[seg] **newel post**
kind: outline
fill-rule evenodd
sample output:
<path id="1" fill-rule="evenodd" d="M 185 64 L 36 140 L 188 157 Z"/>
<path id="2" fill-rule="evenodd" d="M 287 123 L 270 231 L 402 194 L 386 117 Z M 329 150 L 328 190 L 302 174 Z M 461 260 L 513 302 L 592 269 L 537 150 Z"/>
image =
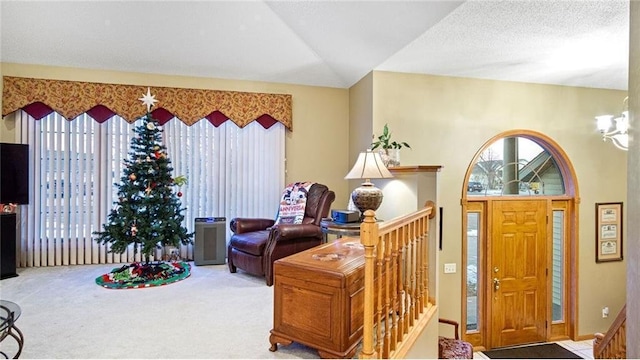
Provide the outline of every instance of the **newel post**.
<path id="1" fill-rule="evenodd" d="M 378 240 L 378 225 L 375 219 L 375 212 L 367 209 L 364 213 L 364 220 L 360 228 L 360 238 L 364 248 L 364 255 L 365 261 L 364 272 L 364 316 L 363 339 L 363 347 L 359 358 L 378 358 L 374 350 L 373 337 L 374 321 L 374 280 L 375 254 L 375 250 Z"/>

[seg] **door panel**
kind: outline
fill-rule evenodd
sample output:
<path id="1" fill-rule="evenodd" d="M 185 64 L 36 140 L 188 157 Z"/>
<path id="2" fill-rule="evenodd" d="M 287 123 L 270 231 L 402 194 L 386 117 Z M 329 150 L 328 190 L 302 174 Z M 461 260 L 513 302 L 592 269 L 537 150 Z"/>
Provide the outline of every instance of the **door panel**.
<path id="1" fill-rule="evenodd" d="M 489 282 L 491 297 L 489 304 L 492 316 L 491 347 L 502 347 L 510 345 L 546 341 L 546 309 L 547 226 L 547 200 L 507 200 L 492 202 L 492 235 L 490 239 L 492 279 Z"/>

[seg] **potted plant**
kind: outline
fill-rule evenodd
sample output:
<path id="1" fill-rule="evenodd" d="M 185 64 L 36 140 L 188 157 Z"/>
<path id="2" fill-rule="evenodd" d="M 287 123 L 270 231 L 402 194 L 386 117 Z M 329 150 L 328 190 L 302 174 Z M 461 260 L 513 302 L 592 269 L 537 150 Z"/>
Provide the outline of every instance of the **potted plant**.
<path id="1" fill-rule="evenodd" d="M 405 142 L 399 142 L 391 139 L 391 132 L 389 131 L 388 124 L 385 124 L 381 135 L 377 137 L 377 140 L 371 143 L 371 149 L 374 150 L 379 149 L 380 154 L 384 163 L 387 167 L 400 166 L 399 150 L 405 147 L 411 149 L 410 145 Z"/>

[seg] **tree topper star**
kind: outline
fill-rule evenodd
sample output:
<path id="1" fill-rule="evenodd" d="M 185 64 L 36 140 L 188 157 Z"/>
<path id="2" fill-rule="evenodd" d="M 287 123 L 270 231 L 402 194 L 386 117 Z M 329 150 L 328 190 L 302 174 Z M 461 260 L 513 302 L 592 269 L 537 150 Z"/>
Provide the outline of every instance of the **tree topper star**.
<path id="1" fill-rule="evenodd" d="M 151 107 L 155 105 L 155 103 L 159 101 L 155 99 L 155 95 L 151 95 L 150 93 L 150 89 L 149 86 L 146 94 L 145 94 L 140 98 L 137 100 L 141 100 L 143 104 L 147 106 L 147 112 L 149 112 Z"/>

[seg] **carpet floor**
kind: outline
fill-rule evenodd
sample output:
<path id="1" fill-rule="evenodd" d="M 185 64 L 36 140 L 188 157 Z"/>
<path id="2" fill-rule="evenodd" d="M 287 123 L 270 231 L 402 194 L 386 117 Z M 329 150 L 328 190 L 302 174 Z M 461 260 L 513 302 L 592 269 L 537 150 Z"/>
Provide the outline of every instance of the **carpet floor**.
<path id="1" fill-rule="evenodd" d="M 582 357 L 559 345 L 554 343 L 548 343 L 546 344 L 540 344 L 507 348 L 485 351 L 481 352 L 486 356 L 492 359 L 581 359 Z"/>
<path id="2" fill-rule="evenodd" d="M 264 359 L 285 359 L 320 358 L 315 350 L 296 343 L 289 346 L 279 346 L 276 352 L 269 351 L 269 333 L 273 325 L 273 287 L 266 286 L 264 279 L 240 272 L 231 275 L 226 265 L 192 266 L 191 277 L 169 285 L 138 289 L 106 289 L 96 285 L 95 278 L 110 271 L 118 264 L 18 268 L 18 276 L 0 281 L 0 298 L 18 303 L 22 311 L 15 325 L 24 333 L 24 347 L 20 357 L 27 359 Z M 16 349 L 15 342 L 8 338 L 0 343 L 0 351 L 5 351 L 11 357 Z"/>

